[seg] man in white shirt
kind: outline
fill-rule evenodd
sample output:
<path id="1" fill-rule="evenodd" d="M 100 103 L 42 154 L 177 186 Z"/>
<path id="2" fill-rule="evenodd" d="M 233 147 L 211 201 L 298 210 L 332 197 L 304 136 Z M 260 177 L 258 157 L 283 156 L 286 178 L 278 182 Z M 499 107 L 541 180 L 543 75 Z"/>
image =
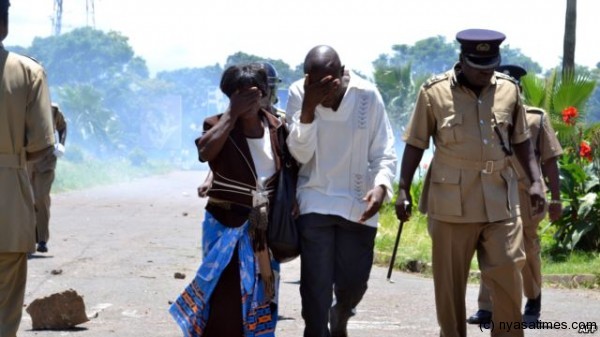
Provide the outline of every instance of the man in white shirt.
<path id="1" fill-rule="evenodd" d="M 373 84 L 345 70 L 336 51 L 329 46 L 321 45 L 310 50 L 304 61 L 305 78 L 294 83 L 290 87 L 286 112 L 293 115 L 291 131 L 287 141 L 291 153 L 300 164 L 297 193 L 300 215 L 297 222 L 301 237 L 301 279 L 302 315 L 305 321 L 304 336 L 347 336 L 346 323 L 366 291 L 373 258 L 374 241 L 378 223 L 378 212 L 383 202 L 392 198 L 392 182 L 396 171 L 397 159 L 394 147 L 394 138 L 381 96 Z M 336 299 L 332 307 L 332 289 Z"/>

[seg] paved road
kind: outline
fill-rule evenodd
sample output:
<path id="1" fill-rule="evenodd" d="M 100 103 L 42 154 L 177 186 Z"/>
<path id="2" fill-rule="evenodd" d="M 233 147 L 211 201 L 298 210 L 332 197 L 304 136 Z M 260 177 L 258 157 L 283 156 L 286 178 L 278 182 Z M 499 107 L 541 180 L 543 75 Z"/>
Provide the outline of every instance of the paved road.
<path id="1" fill-rule="evenodd" d="M 32 331 L 30 317 L 24 312 L 19 337 L 75 336 L 80 337 L 145 337 L 182 336 L 168 313 L 169 301 L 173 300 L 190 280 L 200 261 L 200 226 L 204 201 L 196 197 L 196 185 L 204 179 L 204 172 L 187 171 L 133 181 L 126 183 L 54 195 L 49 254 L 37 254 L 30 260 L 26 304 L 37 298 L 72 288 L 83 296 L 88 314 L 93 318 L 78 329 L 69 331 Z M 385 281 L 386 268 L 374 267 L 368 292 L 349 325 L 350 336 L 358 337 L 415 336 L 439 336 L 435 315 L 432 279 L 395 271 L 393 284 Z M 600 325 L 600 291 L 585 290 L 544 289 L 543 319 L 550 322 L 565 322 L 568 326 L 577 321 L 593 321 Z M 298 292 L 299 260 L 282 265 L 281 314 L 284 318 L 278 325 L 277 337 L 302 337 L 303 323 L 300 314 L 300 301 Z M 576 330 L 527 330 L 525 336 L 577 336 Z M 468 313 L 476 309 L 476 286 L 470 284 L 467 295 Z M 489 336 L 489 332 L 481 332 L 477 327 L 469 326 L 469 336 Z M 183 272 L 188 276 L 183 280 L 174 278 L 174 272 Z M 57 276 L 51 272 L 61 270 Z"/>

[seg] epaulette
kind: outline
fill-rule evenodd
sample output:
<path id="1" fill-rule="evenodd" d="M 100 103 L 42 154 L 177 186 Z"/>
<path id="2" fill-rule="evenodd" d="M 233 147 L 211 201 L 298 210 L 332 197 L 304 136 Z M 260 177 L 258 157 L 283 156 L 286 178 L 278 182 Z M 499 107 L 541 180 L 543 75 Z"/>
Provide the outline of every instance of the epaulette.
<path id="1" fill-rule="evenodd" d="M 533 113 L 542 115 L 546 112 L 542 109 L 537 107 L 527 106 L 526 105 L 525 109 L 527 113 Z"/>
<path id="2" fill-rule="evenodd" d="M 511 81 L 512 82 L 516 85 L 520 84 L 518 82 L 515 78 L 514 78 L 506 74 L 499 72 L 495 72 L 496 77 Z"/>
<path id="3" fill-rule="evenodd" d="M 430 77 L 423 85 L 423 87 L 427 88 L 431 86 L 436 83 L 440 82 L 447 79 L 449 75 L 448 73 L 443 73 L 445 74 L 440 74 Z"/>
<path id="4" fill-rule="evenodd" d="M 42 65 L 40 64 L 42 63 L 33 57 L 28 55 L 22 54 L 18 54 L 30 59 L 36 63 Z"/>

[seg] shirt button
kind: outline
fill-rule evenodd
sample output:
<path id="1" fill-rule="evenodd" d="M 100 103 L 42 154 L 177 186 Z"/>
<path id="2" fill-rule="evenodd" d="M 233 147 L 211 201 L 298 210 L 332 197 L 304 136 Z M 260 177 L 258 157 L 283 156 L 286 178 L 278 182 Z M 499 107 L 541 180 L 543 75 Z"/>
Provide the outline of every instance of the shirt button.
<path id="1" fill-rule="evenodd" d="M 484 121 L 482 120 L 480 120 L 480 125 L 484 125 Z"/>
<path id="2" fill-rule="evenodd" d="M 483 143 L 487 145 L 488 144 L 488 140 L 486 138 L 485 140 L 484 138 Z"/>

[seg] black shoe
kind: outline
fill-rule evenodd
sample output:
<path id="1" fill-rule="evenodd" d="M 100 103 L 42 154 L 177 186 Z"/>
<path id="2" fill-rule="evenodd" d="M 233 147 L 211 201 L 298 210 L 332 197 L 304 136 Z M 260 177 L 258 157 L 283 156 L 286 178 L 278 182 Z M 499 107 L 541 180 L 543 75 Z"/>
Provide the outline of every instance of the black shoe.
<path id="1" fill-rule="evenodd" d="M 541 309 L 541 293 L 534 299 L 528 299 L 525 306 L 523 317 L 523 321 L 528 324 L 534 323 L 539 321 Z"/>
<path id="2" fill-rule="evenodd" d="M 48 250 L 46 242 L 42 241 L 40 241 L 37 246 L 37 251 L 43 253 L 49 252 L 48 251 Z"/>
<path id="3" fill-rule="evenodd" d="M 352 314 L 345 316 L 340 313 L 335 306 L 331 307 L 329 312 L 330 316 L 329 317 L 331 337 L 347 337 L 347 323 Z"/>
<path id="4" fill-rule="evenodd" d="M 491 321 L 492 316 L 492 312 L 486 310 L 480 309 L 479 309 L 476 313 L 471 316 L 467 318 L 466 322 L 469 324 L 489 324 Z"/>

